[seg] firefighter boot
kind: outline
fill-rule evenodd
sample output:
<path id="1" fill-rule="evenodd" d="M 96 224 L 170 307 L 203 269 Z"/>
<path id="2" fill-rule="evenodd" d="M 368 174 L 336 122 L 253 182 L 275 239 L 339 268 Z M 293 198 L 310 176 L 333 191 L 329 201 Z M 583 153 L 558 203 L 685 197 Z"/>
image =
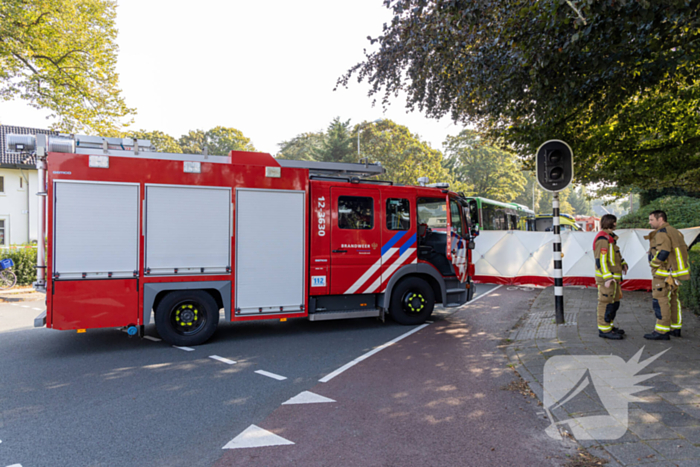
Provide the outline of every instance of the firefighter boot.
<path id="1" fill-rule="evenodd" d="M 599 330 L 599 337 L 604 338 L 616 340 L 620 340 L 623 339 L 623 335 L 615 332 L 612 330 L 608 332 L 604 332 Z"/>
<path id="2" fill-rule="evenodd" d="M 675 337 L 681 337 L 681 329 L 672 329 L 668 334 Z"/>
<path id="3" fill-rule="evenodd" d="M 660 333 L 656 331 L 653 331 L 653 332 L 649 334 L 645 334 L 644 337 L 645 339 L 654 340 L 670 340 L 669 333 Z"/>

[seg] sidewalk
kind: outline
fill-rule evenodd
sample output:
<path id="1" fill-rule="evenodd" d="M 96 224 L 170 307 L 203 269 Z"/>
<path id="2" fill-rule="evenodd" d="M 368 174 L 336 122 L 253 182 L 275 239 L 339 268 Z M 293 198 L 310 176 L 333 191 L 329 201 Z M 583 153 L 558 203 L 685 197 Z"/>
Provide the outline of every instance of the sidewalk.
<path id="1" fill-rule="evenodd" d="M 595 288 L 566 287 L 564 292 L 566 325 L 554 325 L 554 306 L 553 287 L 542 290 L 526 316 L 511 332 L 507 354 L 516 369 L 547 408 L 556 407 L 555 401 L 567 399 L 563 395 L 583 381 L 591 383 L 585 389 L 551 412 L 555 423 L 578 417 L 580 422 L 572 421 L 559 425 L 592 454 L 609 461 L 609 466 L 628 465 L 678 466 L 688 467 L 700 465 L 700 318 L 689 312 L 683 312 L 682 338 L 671 337 L 671 341 L 649 341 L 642 337 L 653 330 L 655 319 L 651 306 L 651 293 L 626 291 L 614 325 L 626 331 L 625 340 L 617 341 L 599 338 L 596 321 L 597 292 Z M 632 381 L 647 388 L 633 395 L 642 401 L 618 404 L 624 397 L 624 374 L 608 366 L 606 371 L 599 368 L 608 361 L 628 362 L 642 349 L 640 363 L 668 349 L 664 354 L 644 368 L 638 364 L 638 375 L 659 374 L 643 382 Z M 602 440 L 601 425 L 610 420 L 623 430 Z M 592 356 L 551 360 L 546 373 L 552 375 L 552 368 L 559 368 L 556 376 L 545 379 L 545 364 L 554 356 Z M 584 427 L 583 417 L 595 417 L 596 428 Z M 608 374 L 607 383 L 601 383 L 600 374 Z M 549 418 L 543 409 L 538 415 Z"/>
<path id="2" fill-rule="evenodd" d="M 0 302 L 22 302 L 27 301 L 44 300 L 45 294 L 35 291 L 32 286 L 16 286 L 11 289 L 0 291 Z"/>

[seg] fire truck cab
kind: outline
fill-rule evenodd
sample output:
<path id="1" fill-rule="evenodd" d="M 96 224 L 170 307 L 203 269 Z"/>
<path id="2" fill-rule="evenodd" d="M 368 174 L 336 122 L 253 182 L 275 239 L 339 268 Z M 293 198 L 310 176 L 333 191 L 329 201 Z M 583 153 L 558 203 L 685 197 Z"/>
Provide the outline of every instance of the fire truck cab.
<path id="1" fill-rule="evenodd" d="M 232 151 L 228 156 L 153 153 L 149 142 L 84 136 L 58 137 L 37 135 L 36 140 L 8 136 L 8 143 L 36 151 L 44 213 L 40 213 L 39 228 L 48 241 L 39 244 L 37 289 L 47 292 L 47 311 L 35 320 L 35 325 L 65 330 L 118 327 L 140 336 L 153 317 L 159 336 L 172 345 L 200 345 L 210 338 L 217 328 L 221 310 L 226 321 L 303 318 L 314 321 L 358 317 L 383 317 L 387 313 L 399 323 L 411 325 L 426 321 L 438 302 L 448 307 L 465 304 L 473 295 L 471 252 L 473 245 L 465 199 L 441 186 L 402 186 L 363 178 L 385 172 L 379 165 L 277 160 L 268 154 Z"/>

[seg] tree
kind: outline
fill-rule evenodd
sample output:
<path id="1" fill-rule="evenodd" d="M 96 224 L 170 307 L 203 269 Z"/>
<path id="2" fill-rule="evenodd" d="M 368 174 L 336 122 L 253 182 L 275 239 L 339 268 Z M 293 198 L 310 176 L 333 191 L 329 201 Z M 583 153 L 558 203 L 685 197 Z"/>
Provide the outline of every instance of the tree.
<path id="1" fill-rule="evenodd" d="M 443 165 L 448 169 L 454 180 L 462 183 L 469 188 L 468 195 L 483 197 L 505 202 L 513 202 L 518 195 L 522 193 L 526 185 L 526 180 L 522 172 L 521 165 L 515 155 L 490 145 L 483 140 L 478 133 L 472 130 L 464 130 L 456 136 L 448 136 L 444 144 L 446 158 Z"/>
<path id="2" fill-rule="evenodd" d="M 326 162 L 357 162 L 358 157 L 355 151 L 354 143 L 354 139 L 350 133 L 350 120 L 342 122 L 339 117 L 335 117 L 329 126 L 325 137 L 318 148 L 313 150 L 314 160 Z"/>
<path id="3" fill-rule="evenodd" d="M 158 152 L 173 153 L 183 153 L 182 149 L 175 138 L 160 131 L 150 131 L 140 130 L 125 133 L 125 137 L 134 138 L 145 140 L 149 140 Z"/>
<path id="4" fill-rule="evenodd" d="M 228 155 L 231 150 L 256 152 L 256 150 L 250 139 L 244 136 L 242 132 L 234 128 L 230 128 L 218 126 L 206 132 L 206 141 L 208 146 L 209 154 L 224 155 Z"/>
<path id="5" fill-rule="evenodd" d="M 4 0 L 0 5 L 0 97 L 6 100 L 18 98 L 25 100 L 33 107 L 48 109 L 58 120 L 52 128 L 69 133 L 90 133 L 108 136 L 117 136 L 124 125 L 123 118 L 133 115 L 135 111 L 127 107 L 118 87 L 118 76 L 115 70 L 118 48 L 116 44 L 115 12 L 116 2 L 111 0 Z"/>
<path id="6" fill-rule="evenodd" d="M 324 131 L 317 132 L 303 133 L 289 140 L 279 144 L 280 150 L 276 157 L 281 159 L 302 160 L 314 160 L 314 156 L 320 151 L 323 146 L 326 137 Z"/>
<path id="7" fill-rule="evenodd" d="M 202 154 L 206 146 L 208 154 L 217 155 L 228 155 L 231 150 L 242 151 L 256 151 L 249 138 L 245 137 L 242 132 L 234 128 L 230 128 L 218 126 L 207 131 L 199 130 L 192 130 L 179 138 L 178 142 L 184 153 L 191 154 Z"/>
<path id="8" fill-rule="evenodd" d="M 572 190 L 568 198 L 568 203 L 572 206 L 573 210 L 572 214 L 579 215 L 592 215 L 593 213 L 591 206 L 590 200 L 586 199 L 587 193 L 584 187 L 579 187 Z"/>
<path id="9" fill-rule="evenodd" d="M 540 190 L 540 195 L 538 201 L 538 207 L 537 214 L 553 214 L 553 193 L 548 191 Z M 559 192 L 559 197 L 560 213 L 564 214 L 575 215 L 575 210 L 568 200 L 573 190 L 572 187 L 569 187 Z"/>
<path id="10" fill-rule="evenodd" d="M 526 206 L 534 211 L 537 211 L 537 199 L 539 195 L 541 195 L 542 190 L 539 186 L 533 172 L 525 170 L 522 173 L 526 181 L 526 184 L 522 192 L 517 195 L 514 202 Z"/>
<path id="11" fill-rule="evenodd" d="M 352 76 L 370 82 L 370 96 L 381 96 L 384 104 L 400 92 L 406 92 L 409 109 L 419 108 L 432 118 L 450 114 L 455 121 L 473 123 L 493 141 L 501 141 L 532 160 L 538 145 L 553 137 L 567 141 L 574 150 L 577 180 L 581 183 L 602 182 L 616 192 L 634 187 L 696 186 L 700 180 L 700 153 L 696 150 L 700 139 L 700 35 L 699 0 L 671 0 L 664 2 L 620 0 L 518 0 L 506 1 L 484 0 L 396 0 L 384 2 L 395 14 L 380 36 L 368 39 L 379 48 L 367 54 L 365 60 L 351 68 L 338 82 L 346 86 Z"/>
<path id="12" fill-rule="evenodd" d="M 371 124 L 364 122 L 356 125 L 353 131 L 356 135 L 361 128 L 360 138 L 361 154 L 370 162 L 379 162 L 385 169 L 387 173 L 378 177 L 383 180 L 390 180 L 397 184 L 416 185 L 419 177 L 428 177 L 431 182 L 451 182 L 450 173 L 442 165 L 443 156 L 440 151 L 433 149 L 426 143 L 420 140 L 419 136 L 411 133 L 407 127 L 397 124 L 390 120 L 383 120 L 379 123 Z M 461 190 L 460 186 L 452 185 L 451 190 Z"/>

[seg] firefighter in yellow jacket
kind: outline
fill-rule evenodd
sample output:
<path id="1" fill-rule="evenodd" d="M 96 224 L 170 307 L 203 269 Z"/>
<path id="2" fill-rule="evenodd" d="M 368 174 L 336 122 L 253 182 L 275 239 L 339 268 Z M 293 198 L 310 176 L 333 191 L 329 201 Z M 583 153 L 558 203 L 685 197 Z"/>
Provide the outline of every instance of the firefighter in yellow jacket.
<path id="1" fill-rule="evenodd" d="M 614 326 L 614 322 L 622 296 L 621 290 L 622 274 L 627 272 L 628 267 L 621 255 L 617 241 L 618 237 L 614 233 L 617 219 L 614 215 L 606 214 L 601 219 L 601 230 L 594 239 L 593 245 L 596 267 L 595 273 L 598 290 L 597 320 L 599 332 L 599 337 L 618 340 L 622 339 L 625 331 Z"/>
<path id="2" fill-rule="evenodd" d="M 689 280 L 690 276 L 687 246 L 683 236 L 679 231 L 668 224 L 666 213 L 662 211 L 654 211 L 649 216 L 649 223 L 653 231 L 644 238 L 649 240 L 650 248 L 648 253 L 652 274 L 652 306 L 657 319 L 654 332 L 644 335 L 645 338 L 655 340 L 669 340 L 670 336 L 681 337 L 682 316 L 681 311 L 681 304 L 678 298 L 678 288 L 681 281 Z"/>

